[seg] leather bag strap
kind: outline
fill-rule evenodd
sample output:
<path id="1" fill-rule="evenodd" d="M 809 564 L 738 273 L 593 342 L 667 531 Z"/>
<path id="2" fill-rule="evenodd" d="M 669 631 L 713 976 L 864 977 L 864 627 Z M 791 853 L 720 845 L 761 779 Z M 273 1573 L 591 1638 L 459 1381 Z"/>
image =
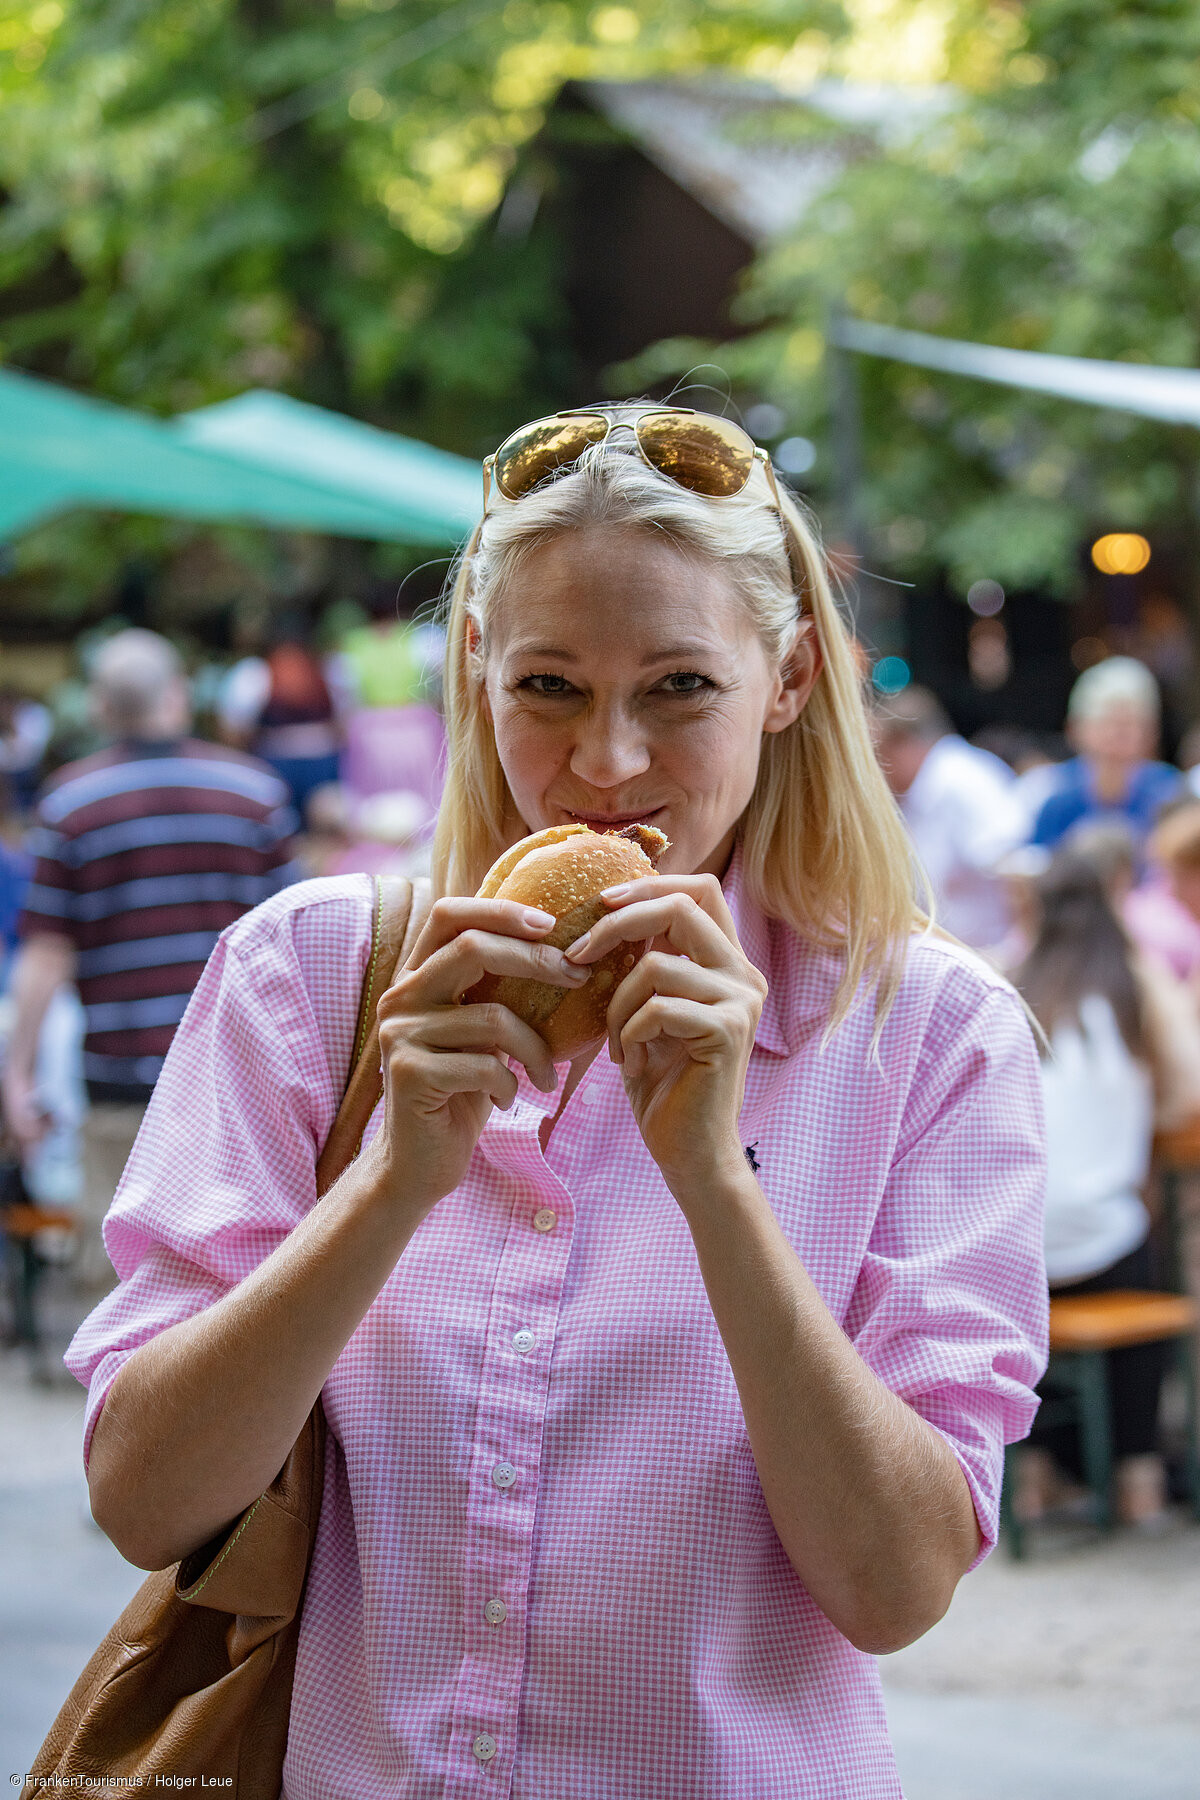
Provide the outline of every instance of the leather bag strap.
<path id="1" fill-rule="evenodd" d="M 323 1196 L 357 1156 L 366 1128 L 382 1094 L 377 1008 L 415 944 L 433 903 L 429 880 L 377 877 L 371 957 L 364 978 L 351 1069 L 341 1106 L 316 1165 L 317 1197 Z"/>
<path id="2" fill-rule="evenodd" d="M 190 1604 L 252 1617 L 263 1637 L 296 1614 L 303 1579 L 320 1510 L 324 1468 L 325 1420 L 319 1397 L 284 1466 L 269 1489 L 235 1523 L 216 1555 L 210 1545 L 184 1559 L 175 1573 L 175 1597 Z M 364 977 L 352 1065 L 343 1100 L 317 1164 L 317 1197 L 323 1196 L 353 1160 L 382 1091 L 376 1008 L 414 944 L 431 906 L 430 881 L 376 878 L 371 955 Z"/>

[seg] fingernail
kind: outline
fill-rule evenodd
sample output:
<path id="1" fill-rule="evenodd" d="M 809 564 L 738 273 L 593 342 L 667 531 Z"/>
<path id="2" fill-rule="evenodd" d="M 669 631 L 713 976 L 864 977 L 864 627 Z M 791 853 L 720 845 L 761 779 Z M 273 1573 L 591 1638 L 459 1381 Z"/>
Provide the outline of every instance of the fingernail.
<path id="1" fill-rule="evenodd" d="M 630 884 L 624 883 L 611 886 L 601 891 L 601 897 L 605 899 L 614 899 L 622 897 L 628 892 Z"/>
<path id="2" fill-rule="evenodd" d="M 523 911 L 523 917 L 526 924 L 535 929 L 547 929 L 556 923 L 556 916 L 540 909 L 528 908 Z"/>
<path id="3" fill-rule="evenodd" d="M 586 949 L 590 941 L 591 935 L 589 931 L 573 942 L 565 953 L 568 958 L 574 958 L 583 953 Z"/>

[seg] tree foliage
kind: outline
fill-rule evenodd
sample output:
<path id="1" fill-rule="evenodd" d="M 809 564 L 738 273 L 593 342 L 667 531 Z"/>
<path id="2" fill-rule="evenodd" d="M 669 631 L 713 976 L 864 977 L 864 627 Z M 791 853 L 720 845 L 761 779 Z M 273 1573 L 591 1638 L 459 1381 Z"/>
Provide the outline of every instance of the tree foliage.
<path id="1" fill-rule="evenodd" d="M 0 359 L 128 404 L 171 414 L 267 385 L 470 454 L 481 454 L 529 410 L 558 404 L 568 387 L 567 336 L 553 234 L 541 229 L 508 241 L 488 224 L 515 160 L 566 78 L 620 78 L 752 65 L 755 57 L 780 55 L 805 31 L 826 37 L 843 28 L 837 0 L 643 0 L 637 7 L 572 0 L 0 0 Z M 37 572 L 37 605 L 72 612 L 131 557 L 177 561 L 197 536 L 192 526 L 91 516 L 52 522 L 18 546 L 20 567 Z M 220 559 L 246 562 L 246 536 L 224 532 Z"/>
<path id="2" fill-rule="evenodd" d="M 660 0 L 633 7 L 560 0 L 163 0 L 40 0 L 8 5 L 2 25 L 11 50 L 0 117 L 0 180 L 8 195 L 0 217 L 0 339 L 7 360 L 57 374 L 123 402 L 178 412 L 253 385 L 280 386 L 313 401 L 408 425 L 439 442 L 473 450 L 509 397 L 538 382 L 538 363 L 555 338 L 554 283 L 535 250 L 505 257 L 488 244 L 486 283 L 473 233 L 494 210 L 519 147 L 539 128 L 547 102 L 570 75 L 632 76 L 738 63 L 818 22 L 835 30 L 840 18 L 830 0 Z"/>
<path id="3" fill-rule="evenodd" d="M 1200 359 L 1200 11 L 1187 0 L 1030 0 L 1025 5 L 982 5 L 958 16 L 956 102 L 931 112 L 922 131 L 883 154 L 855 157 L 792 236 L 763 255 L 742 306 L 755 335 L 718 353 L 740 383 L 779 402 L 792 429 L 829 443 L 828 384 L 822 357 L 824 328 L 831 309 L 952 338 L 1089 357 L 1193 367 Z M 1187 545 L 1196 561 L 1199 440 L 1195 432 L 862 356 L 858 360 L 867 471 L 865 502 L 874 561 L 910 577 L 944 566 L 962 591 L 980 576 L 1069 595 L 1078 584 L 1079 546 L 1093 529 L 1141 529 Z"/>

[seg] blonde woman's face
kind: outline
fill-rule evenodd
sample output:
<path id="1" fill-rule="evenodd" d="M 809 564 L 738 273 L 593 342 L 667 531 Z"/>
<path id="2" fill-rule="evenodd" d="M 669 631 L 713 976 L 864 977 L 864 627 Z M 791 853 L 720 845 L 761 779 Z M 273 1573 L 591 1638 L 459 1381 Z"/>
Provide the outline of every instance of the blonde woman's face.
<path id="1" fill-rule="evenodd" d="M 820 665 L 807 635 L 801 633 L 784 673 L 774 668 L 738 597 L 719 569 L 692 559 L 656 533 L 632 528 L 594 527 L 555 538 L 528 558 L 510 590 L 498 597 L 487 635 L 486 700 L 499 754 L 519 816 L 511 821 L 513 837 L 577 819 L 599 830 L 634 821 L 655 824 L 672 842 L 659 867 L 665 872 L 723 874 L 733 847 L 734 829 L 754 790 L 763 733 L 781 731 L 800 714 Z"/>

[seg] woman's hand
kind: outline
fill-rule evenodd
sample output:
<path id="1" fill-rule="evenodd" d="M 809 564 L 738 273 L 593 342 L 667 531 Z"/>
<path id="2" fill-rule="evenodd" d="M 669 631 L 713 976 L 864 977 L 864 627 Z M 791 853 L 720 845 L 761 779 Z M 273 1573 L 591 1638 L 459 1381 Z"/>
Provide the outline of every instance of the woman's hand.
<path id="1" fill-rule="evenodd" d="M 571 988 L 582 985 L 588 973 L 567 963 L 562 952 L 541 941 L 554 926 L 554 916 L 508 900 L 450 897 L 437 900 L 402 971 L 378 1008 L 386 1122 L 368 1151 L 388 1193 L 398 1193 L 421 1216 L 462 1181 L 478 1138 L 493 1106 L 510 1107 L 517 1093 L 517 1079 L 505 1059 L 512 1057 L 524 1065 L 535 1085 L 552 1092 L 558 1081 L 548 1047 L 533 1029 L 502 1004 L 460 1004 L 460 996 L 486 973 L 530 978 Z"/>
<path id="2" fill-rule="evenodd" d="M 637 880 L 603 896 L 613 911 L 567 951 L 568 960 L 585 967 L 621 942 L 650 941 L 650 948 L 616 989 L 608 1010 L 610 1056 L 622 1066 L 624 1082 L 642 1137 L 676 1197 L 720 1171 L 745 1165 L 737 1129 L 748 1063 L 767 986 L 764 977 L 743 953 L 718 881 L 712 875 L 661 875 Z"/>

